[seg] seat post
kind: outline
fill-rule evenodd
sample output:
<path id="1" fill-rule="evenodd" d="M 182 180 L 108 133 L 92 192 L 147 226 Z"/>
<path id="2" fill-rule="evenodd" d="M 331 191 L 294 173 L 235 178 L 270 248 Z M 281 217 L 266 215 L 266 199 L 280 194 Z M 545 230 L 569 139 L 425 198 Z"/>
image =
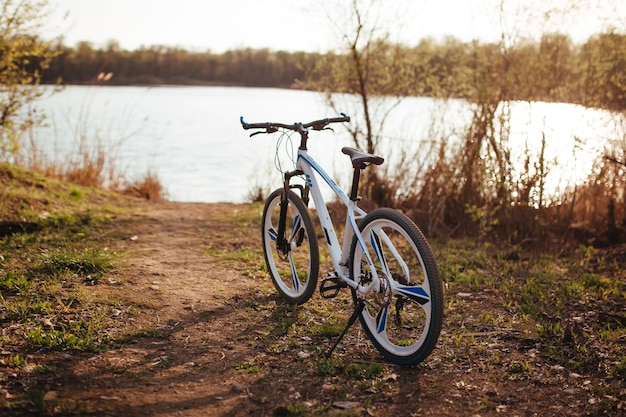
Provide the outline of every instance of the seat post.
<path id="1" fill-rule="evenodd" d="M 350 195 L 350 200 L 355 201 L 359 200 L 358 194 L 358 190 L 360 179 L 361 167 L 357 165 L 357 166 L 354 167 L 354 172 L 351 190 Z"/>

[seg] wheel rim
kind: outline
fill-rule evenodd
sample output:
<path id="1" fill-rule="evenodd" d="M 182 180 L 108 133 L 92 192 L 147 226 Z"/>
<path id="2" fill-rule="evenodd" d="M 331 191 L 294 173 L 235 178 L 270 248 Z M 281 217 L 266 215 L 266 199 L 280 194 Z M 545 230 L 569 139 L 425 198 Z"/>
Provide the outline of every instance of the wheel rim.
<path id="1" fill-rule="evenodd" d="M 382 283 L 388 282 L 388 291 L 372 292 L 364 296 L 365 308 L 361 316 L 361 320 L 374 343 L 383 351 L 395 356 L 404 357 L 414 355 L 425 345 L 431 325 L 432 307 L 430 284 L 422 258 L 414 242 L 404 230 L 394 222 L 386 219 L 378 219 L 369 223 L 362 231 L 367 250 L 372 256 L 376 271 Z M 354 276 L 362 279 L 365 284 L 371 280 L 371 272 L 361 247 L 357 245 L 354 256 Z"/>
<path id="2" fill-rule="evenodd" d="M 286 227 L 286 237 L 289 243 L 290 250 L 285 254 L 277 247 L 277 234 L 280 209 L 280 198 L 275 198 L 268 207 L 263 227 L 263 241 L 267 264 L 270 273 L 279 290 L 286 296 L 294 299 L 302 296 L 305 292 L 310 279 L 311 263 L 311 252 L 308 235 L 306 231 L 302 217 L 295 205 L 290 203 L 288 207 Z"/>

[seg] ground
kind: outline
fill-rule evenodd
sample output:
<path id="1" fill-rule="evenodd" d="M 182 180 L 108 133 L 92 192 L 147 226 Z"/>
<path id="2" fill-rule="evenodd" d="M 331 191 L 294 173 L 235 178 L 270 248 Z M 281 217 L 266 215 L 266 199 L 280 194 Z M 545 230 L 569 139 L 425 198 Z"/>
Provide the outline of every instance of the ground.
<path id="1" fill-rule="evenodd" d="M 325 334 L 326 324 L 343 325 L 350 312 L 350 297 L 322 300 L 317 293 L 307 305 L 295 308 L 280 301 L 261 265 L 260 239 L 258 231 L 262 205 L 200 204 L 163 202 L 142 204 L 142 209 L 111 225 L 108 251 L 120 254 L 117 267 L 96 286 L 83 289 L 92 292 L 94 299 L 110 298 L 117 325 L 111 329 L 111 346 L 101 352 L 66 351 L 45 353 L 48 373 L 15 375 L 26 388 L 43 392 L 41 414 L 112 416 L 284 416 L 327 415 L 350 416 L 558 416 L 603 415 L 602 403 L 610 400 L 609 415 L 624 413 L 624 405 L 610 392 L 601 393 L 596 377 L 571 371 L 537 357 L 535 334 L 527 328 L 533 325 L 504 308 L 496 292 L 490 290 L 467 292 L 446 291 L 446 320 L 437 348 L 423 364 L 408 367 L 394 366 L 380 356 L 355 324 L 329 360 L 323 357 L 337 336 Z M 496 318 L 475 323 L 483 311 L 489 311 Z M 472 331 L 459 332 L 459 327 L 465 326 Z"/>

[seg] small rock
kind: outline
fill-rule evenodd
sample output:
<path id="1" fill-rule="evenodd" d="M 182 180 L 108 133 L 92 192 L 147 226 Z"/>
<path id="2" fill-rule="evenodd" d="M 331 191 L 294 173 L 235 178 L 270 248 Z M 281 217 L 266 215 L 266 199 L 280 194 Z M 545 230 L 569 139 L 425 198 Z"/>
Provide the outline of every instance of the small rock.
<path id="1" fill-rule="evenodd" d="M 106 401 L 113 400 L 121 400 L 121 398 L 117 396 L 100 396 L 99 398 L 103 400 L 108 400 Z"/>
<path id="2" fill-rule="evenodd" d="M 245 385 L 241 384 L 236 384 L 232 386 L 232 390 L 236 392 L 246 392 L 247 388 Z"/>
<path id="3" fill-rule="evenodd" d="M 581 390 L 577 388 L 567 388 L 566 390 L 565 388 L 563 392 L 568 395 L 577 395 L 581 393 Z"/>
<path id="4" fill-rule="evenodd" d="M 338 401 L 333 403 L 333 406 L 340 409 L 351 409 L 356 408 L 360 406 L 359 402 L 342 401 Z"/>

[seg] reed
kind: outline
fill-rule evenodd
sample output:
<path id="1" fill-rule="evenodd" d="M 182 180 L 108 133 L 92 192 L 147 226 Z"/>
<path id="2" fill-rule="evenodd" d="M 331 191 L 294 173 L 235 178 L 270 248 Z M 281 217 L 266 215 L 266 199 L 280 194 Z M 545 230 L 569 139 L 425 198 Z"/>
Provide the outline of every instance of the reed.
<path id="1" fill-rule="evenodd" d="M 119 165 L 119 153 L 127 140 L 132 138 L 136 132 L 126 133 L 112 133 L 120 130 L 114 129 L 111 121 L 109 128 L 103 130 L 90 127 L 91 107 L 95 92 L 92 90 L 87 93 L 74 121 L 67 114 L 65 118 L 72 133 L 72 146 L 74 151 L 68 153 L 60 151 L 59 139 L 54 138 L 53 150 L 44 150 L 41 145 L 44 138 L 37 137 L 34 126 L 23 135 L 19 148 L 11 157 L 10 162 L 53 178 L 83 186 L 114 191 L 155 201 L 165 199 L 166 192 L 156 173 L 150 170 L 138 178 L 129 179 L 125 167 Z"/>

